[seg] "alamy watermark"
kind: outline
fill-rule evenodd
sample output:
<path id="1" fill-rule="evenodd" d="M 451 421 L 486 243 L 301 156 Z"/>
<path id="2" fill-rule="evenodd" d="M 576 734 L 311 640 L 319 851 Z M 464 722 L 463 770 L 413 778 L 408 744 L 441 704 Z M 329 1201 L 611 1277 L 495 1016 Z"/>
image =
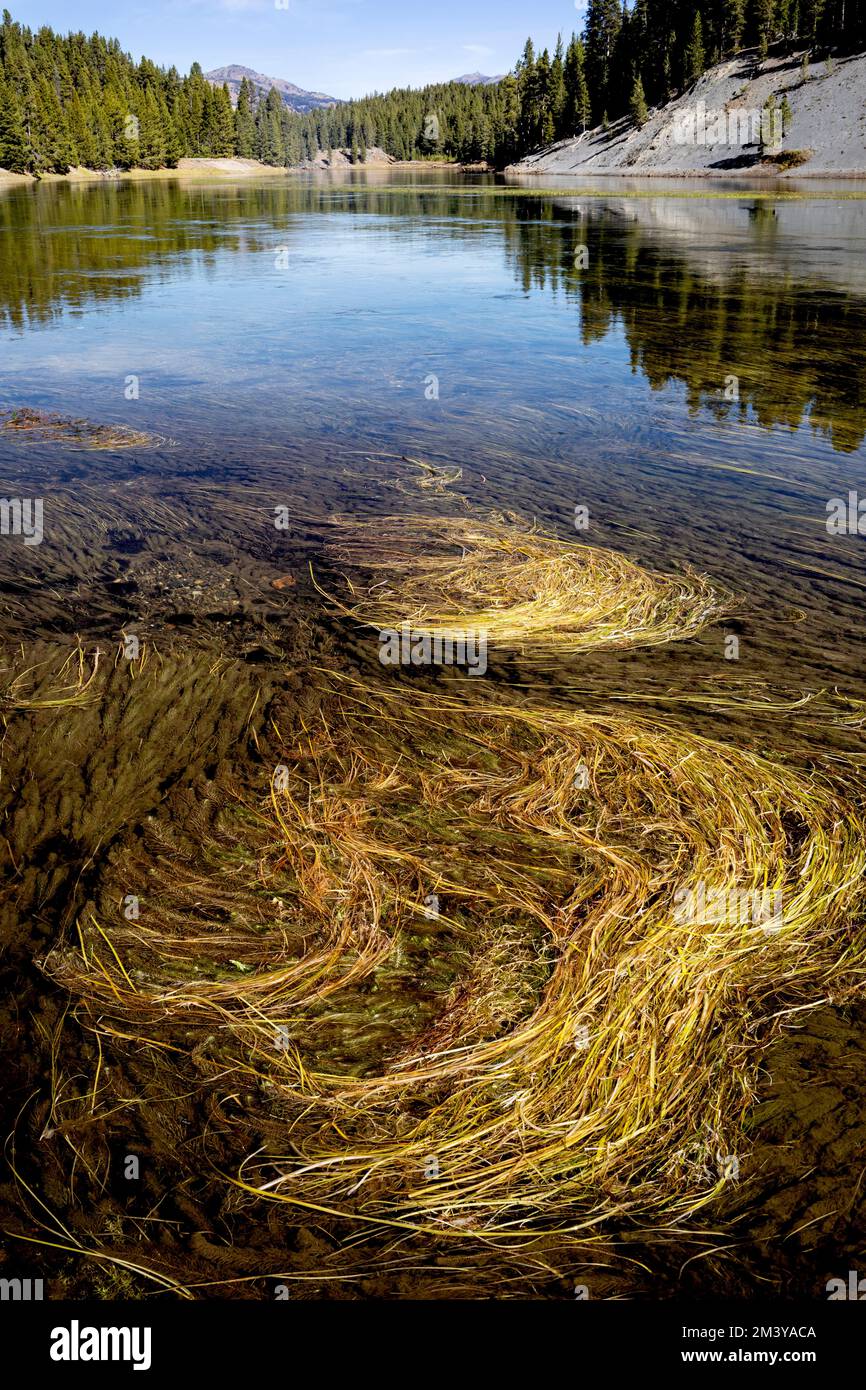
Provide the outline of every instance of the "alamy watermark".
<path id="1" fill-rule="evenodd" d="M 36 499 L 22 498 L 0 498 L 0 535 L 5 536 L 11 535 L 23 537 L 25 546 L 41 545 L 43 538 L 43 501 L 40 497 Z"/>
<path id="2" fill-rule="evenodd" d="M 829 499 L 826 505 L 827 518 L 825 523 L 828 534 L 833 535 L 845 534 L 854 535 L 866 535 L 866 498 L 861 499 L 855 490 L 848 490 L 847 498 L 837 497 Z"/>
<path id="3" fill-rule="evenodd" d="M 866 1300 L 866 1278 L 860 1278 L 858 1271 L 850 1270 L 848 1274 L 847 1283 L 842 1277 L 832 1278 L 825 1285 L 828 1296 L 828 1301 L 861 1301 Z"/>
<path id="4" fill-rule="evenodd" d="M 42 1301 L 44 1296 L 44 1281 L 40 1278 L 35 1279 L 27 1278 L 1 1278 L 0 1283 L 0 1301 Z"/>
<path id="5" fill-rule="evenodd" d="M 148 1327 L 132 1327 L 82 1326 L 76 1318 L 67 1326 L 57 1326 L 51 1330 L 50 1360 L 57 1362 L 83 1361 L 100 1362 L 131 1362 L 134 1371 L 149 1370 L 151 1362 L 152 1329 Z"/>
<path id="6" fill-rule="evenodd" d="M 675 145 L 708 146 L 734 146 L 763 145 L 776 148 L 781 142 L 785 131 L 782 111 L 774 108 L 761 108 L 707 109 L 705 101 L 699 100 L 695 105 L 678 114 L 667 136 Z"/>
<path id="7" fill-rule="evenodd" d="M 382 629 L 379 633 L 379 660 L 382 665 L 440 666 L 445 665 L 465 666 L 471 676 L 483 676 L 487 669 L 487 636 L 484 630 L 460 632 L 447 636 L 435 634 L 422 630 L 413 630 L 409 622 L 403 622 L 400 629 Z"/>
<path id="8" fill-rule="evenodd" d="M 783 895 L 781 889 L 715 888 L 700 880 L 694 887 L 678 889 L 674 895 L 674 920 L 681 923 L 726 926 L 759 926 L 767 935 L 780 932 L 783 924 Z"/>

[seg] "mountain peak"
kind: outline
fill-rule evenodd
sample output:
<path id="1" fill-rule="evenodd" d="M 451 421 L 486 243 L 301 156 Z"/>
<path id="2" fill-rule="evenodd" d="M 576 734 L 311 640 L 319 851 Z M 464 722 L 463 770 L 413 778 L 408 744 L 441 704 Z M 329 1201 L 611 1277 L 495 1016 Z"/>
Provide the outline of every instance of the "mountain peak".
<path id="1" fill-rule="evenodd" d="M 271 88 L 276 88 L 286 106 L 297 113 L 304 114 L 314 109 L 338 105 L 338 99 L 323 93 L 304 89 L 281 78 L 275 78 L 239 64 L 230 64 L 204 73 L 205 78 L 214 85 L 227 85 L 231 96 L 232 105 L 236 107 L 241 84 L 245 78 L 253 86 L 255 105 L 261 98 L 266 98 Z"/>
<path id="2" fill-rule="evenodd" d="M 462 75 L 452 80 L 457 83 L 465 85 L 491 85 L 499 82 L 503 80 L 504 74 L 493 76 L 488 76 L 476 71 L 477 72 Z"/>

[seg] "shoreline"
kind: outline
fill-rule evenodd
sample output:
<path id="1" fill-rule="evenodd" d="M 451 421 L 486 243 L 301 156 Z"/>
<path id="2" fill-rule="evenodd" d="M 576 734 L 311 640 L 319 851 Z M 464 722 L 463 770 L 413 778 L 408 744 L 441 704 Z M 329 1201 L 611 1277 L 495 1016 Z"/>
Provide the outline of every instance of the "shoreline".
<path id="1" fill-rule="evenodd" d="M 285 167 L 265 165 L 257 161 L 234 158 L 220 159 L 181 159 L 175 167 L 164 166 L 153 170 L 140 168 L 100 170 L 80 166 L 72 167 L 66 175 L 50 172 L 40 175 L 13 173 L 0 169 L 0 186 L 7 186 L 83 182 L 120 182 L 125 180 L 146 181 L 183 177 L 239 178 L 254 176 L 272 176 L 285 175 L 288 171 Z"/>
<path id="2" fill-rule="evenodd" d="M 181 159 L 175 167 L 164 166 L 153 170 L 140 168 L 99 170 L 79 166 L 71 168 L 65 175 L 51 172 L 40 175 L 14 173 L 0 168 L 0 187 L 31 186 L 40 184 L 139 181 L 174 179 L 239 179 L 255 177 L 285 177 L 296 174 L 344 172 L 351 169 L 373 170 L 443 168 L 463 172 L 496 172 L 487 166 L 444 160 L 374 161 L 356 165 L 349 163 L 333 167 L 311 164 L 288 166 L 275 166 L 236 157 Z"/>
<path id="3" fill-rule="evenodd" d="M 787 179 L 799 182 L 805 180 L 855 180 L 866 179 L 866 168 L 859 170 L 834 170 L 828 169 L 804 170 L 803 166 L 786 169 L 779 166 L 766 166 L 760 169 L 724 170 L 695 169 L 685 170 L 612 168 L 594 168 L 583 173 L 578 169 L 560 172 L 544 171 L 518 163 L 507 167 L 503 172 L 509 176 L 554 179 L 585 179 L 606 178 L 626 181 L 658 179 L 679 180 L 736 181 L 744 184 L 769 182 Z"/>
<path id="4" fill-rule="evenodd" d="M 18 187 L 33 187 L 43 184 L 110 183 L 177 180 L 226 181 L 261 177 L 274 178 L 296 175 L 344 173 L 346 169 L 382 170 L 449 169 L 459 173 L 495 173 L 502 177 L 543 181 L 552 192 L 551 180 L 572 184 L 576 181 L 610 180 L 611 184 L 632 181 L 677 181 L 736 182 L 744 187 L 785 182 L 827 181 L 856 182 L 866 179 L 866 169 L 838 170 L 823 169 L 806 171 L 802 168 L 786 169 L 767 167 L 760 170 L 674 170 L 613 168 L 554 172 L 517 164 L 498 170 L 448 161 L 399 161 L 333 168 L 313 166 L 268 166 L 252 160 L 181 160 L 177 167 L 152 170 L 138 169 L 102 171 L 75 167 L 66 174 L 47 173 L 39 177 L 0 170 L 0 190 Z"/>

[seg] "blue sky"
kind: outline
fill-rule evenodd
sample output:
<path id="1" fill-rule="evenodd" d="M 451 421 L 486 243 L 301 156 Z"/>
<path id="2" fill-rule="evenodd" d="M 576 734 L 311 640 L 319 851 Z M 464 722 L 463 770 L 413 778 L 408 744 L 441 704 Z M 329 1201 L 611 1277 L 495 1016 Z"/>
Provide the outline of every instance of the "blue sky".
<path id="1" fill-rule="evenodd" d="M 235 62 L 338 97 L 358 96 L 397 85 L 419 85 L 478 70 L 491 75 L 511 69 L 529 33 L 539 46 L 552 46 L 560 29 L 566 38 L 583 23 L 585 0 L 495 0 L 326 0 L 3 0 L 15 19 L 33 28 L 45 23 L 62 32 L 71 30 L 98 31 L 118 38 L 126 50 L 184 70 L 196 59 L 207 69 Z"/>

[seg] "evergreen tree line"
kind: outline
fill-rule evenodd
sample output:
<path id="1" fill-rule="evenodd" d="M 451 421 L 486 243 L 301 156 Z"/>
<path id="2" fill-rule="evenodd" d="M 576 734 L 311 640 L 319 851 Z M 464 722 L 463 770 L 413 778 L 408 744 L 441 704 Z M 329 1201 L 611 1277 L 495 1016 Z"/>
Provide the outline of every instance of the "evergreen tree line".
<path id="1" fill-rule="evenodd" d="M 236 121 L 227 87 L 215 87 L 205 79 L 197 63 L 183 79 L 175 68 L 163 70 L 146 58 L 136 65 L 115 40 L 81 33 L 60 36 L 45 26 L 35 33 L 13 22 L 8 10 L 4 10 L 0 32 L 0 167 L 19 173 L 67 172 L 72 165 L 97 169 L 174 167 L 183 155 L 219 156 L 232 154 L 236 141 Z"/>
<path id="2" fill-rule="evenodd" d="M 373 145 L 399 160 L 435 157 L 505 164 L 542 145 L 626 115 L 641 125 L 650 106 L 660 105 L 688 87 L 706 68 L 744 48 L 755 49 L 758 61 L 777 45 L 854 51 L 866 47 L 866 4 L 851 0 L 590 0 L 583 33 L 538 54 L 529 39 L 514 71 L 497 84 L 472 86 L 451 82 L 418 89 L 400 89 L 299 115 L 287 108 L 274 88 L 263 101 L 245 80 L 234 112 L 227 87 L 209 84 L 197 63 L 186 77 L 144 59 L 136 63 L 111 39 L 79 33 L 60 36 L 45 26 L 35 33 L 16 23 L 5 10 L 0 28 L 0 167 L 17 172 L 66 172 L 74 164 L 98 169 L 174 167 L 180 157 L 244 156 L 287 167 L 339 148 L 361 163 Z"/>

